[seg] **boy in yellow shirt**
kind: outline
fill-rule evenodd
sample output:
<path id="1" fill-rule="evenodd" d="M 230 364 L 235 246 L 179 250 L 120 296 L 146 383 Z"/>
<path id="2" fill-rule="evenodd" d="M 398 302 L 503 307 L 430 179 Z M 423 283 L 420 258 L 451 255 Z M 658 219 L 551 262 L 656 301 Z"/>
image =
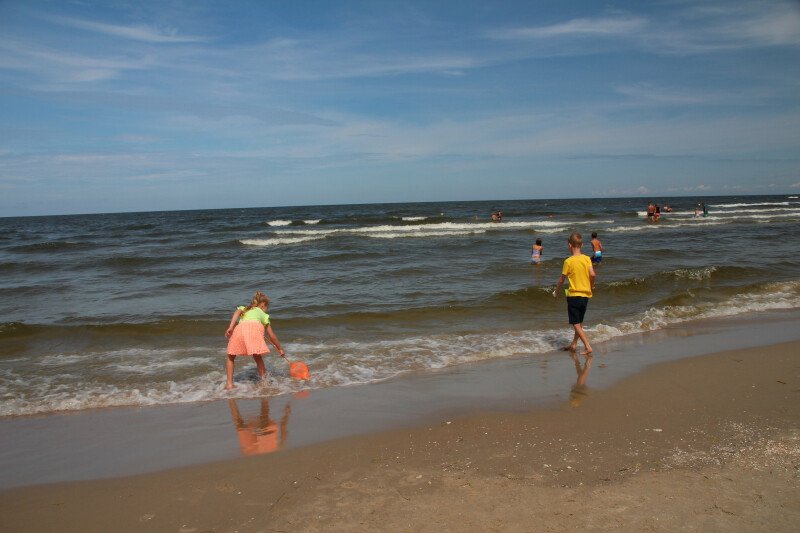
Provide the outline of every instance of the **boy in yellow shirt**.
<path id="1" fill-rule="evenodd" d="M 553 293 L 556 298 L 566 279 L 569 279 L 569 287 L 566 291 L 569 322 L 574 327 L 574 336 L 570 345 L 563 350 L 576 351 L 579 338 L 586 348 L 582 355 L 591 355 L 592 349 L 582 326 L 589 299 L 591 299 L 596 275 L 589 257 L 581 253 L 582 237 L 578 232 L 571 234 L 568 240 L 568 245 L 571 255 L 563 262 L 562 274 Z"/>

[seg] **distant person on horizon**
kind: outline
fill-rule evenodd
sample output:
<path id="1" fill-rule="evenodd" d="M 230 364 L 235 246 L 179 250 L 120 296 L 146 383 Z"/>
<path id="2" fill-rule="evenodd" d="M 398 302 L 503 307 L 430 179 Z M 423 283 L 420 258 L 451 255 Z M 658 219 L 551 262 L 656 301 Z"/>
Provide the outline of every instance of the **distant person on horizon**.
<path id="1" fill-rule="evenodd" d="M 572 342 L 562 349 L 569 351 L 576 351 L 579 338 L 583 342 L 585 349 L 582 355 L 589 355 L 593 351 L 582 325 L 589 300 L 592 296 L 596 275 L 589 257 L 581 253 L 583 241 L 581 235 L 577 232 L 571 234 L 568 239 L 568 245 L 571 255 L 563 262 L 562 274 L 552 294 L 556 299 L 565 281 L 569 279 L 569 289 L 566 289 L 568 318 L 574 330 L 574 334 Z"/>
<path id="2" fill-rule="evenodd" d="M 599 240 L 596 232 L 592 232 L 592 236 L 591 243 L 593 250 L 591 260 L 593 264 L 597 264 L 602 261 L 602 257 L 603 247 L 601 241 Z"/>
<path id="3" fill-rule="evenodd" d="M 248 306 L 239 306 L 233 314 L 228 328 L 224 334 L 229 340 L 227 348 L 226 377 L 227 375 L 226 390 L 234 387 L 233 379 L 234 361 L 237 356 L 252 356 L 256 363 L 259 375 L 262 380 L 266 377 L 266 370 L 262 355 L 271 352 L 264 339 L 265 333 L 269 338 L 270 342 L 277 348 L 281 356 L 286 356 L 277 337 L 271 328 L 269 315 L 267 311 L 269 307 L 269 298 L 261 292 L 257 291 Z"/>
<path id="4" fill-rule="evenodd" d="M 655 206 L 653 202 L 649 202 L 647 208 L 647 214 L 648 222 L 653 222 L 653 218 L 655 214 Z"/>
<path id="5" fill-rule="evenodd" d="M 535 243 L 532 247 L 531 252 L 531 263 L 537 265 L 541 263 L 542 259 L 543 248 L 541 239 L 536 239 Z"/>

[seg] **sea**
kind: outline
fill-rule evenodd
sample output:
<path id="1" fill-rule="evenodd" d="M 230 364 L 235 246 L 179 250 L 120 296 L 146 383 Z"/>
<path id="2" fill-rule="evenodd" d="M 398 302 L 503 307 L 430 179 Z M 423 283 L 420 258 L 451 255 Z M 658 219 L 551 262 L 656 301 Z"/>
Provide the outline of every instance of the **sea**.
<path id="1" fill-rule="evenodd" d="M 407 203 L 259 208 L 0 218 L 0 418 L 129 406 L 143 407 L 234 398 L 268 397 L 302 390 L 352 386 L 503 358 L 543 356 L 571 340 L 564 299 L 552 297 L 572 231 L 582 233 L 587 254 L 591 232 L 597 232 L 605 250 L 584 324 L 596 348 L 625 336 L 701 320 L 800 307 L 800 201 L 795 195 L 664 198 L 673 209 L 653 224 L 646 216 L 646 198 L 628 198 Z M 247 304 L 257 289 L 269 295 L 272 325 L 290 360 L 308 363 L 311 380 L 293 380 L 275 350 L 265 358 L 269 379 L 260 382 L 251 359 L 237 357 L 234 391 L 225 390 L 226 329 L 235 307 Z M 543 240 L 543 263 L 531 265 L 530 250 L 536 239 Z M 707 217 L 694 215 L 699 202 L 706 204 Z M 502 222 L 492 222 L 491 213 L 502 209 Z"/>

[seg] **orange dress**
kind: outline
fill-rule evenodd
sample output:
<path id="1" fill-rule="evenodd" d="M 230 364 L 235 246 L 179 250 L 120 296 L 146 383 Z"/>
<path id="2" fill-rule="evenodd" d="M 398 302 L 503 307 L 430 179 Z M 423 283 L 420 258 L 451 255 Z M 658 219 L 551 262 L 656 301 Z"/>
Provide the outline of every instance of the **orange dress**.
<path id="1" fill-rule="evenodd" d="M 261 355 L 271 352 L 265 341 L 265 326 L 270 323 L 269 316 L 259 308 L 253 308 L 243 313 L 242 317 L 236 326 L 228 342 L 227 351 L 228 355 L 245 355 L 249 356 L 256 355 Z M 244 311 L 245 307 L 239 307 L 239 311 Z"/>

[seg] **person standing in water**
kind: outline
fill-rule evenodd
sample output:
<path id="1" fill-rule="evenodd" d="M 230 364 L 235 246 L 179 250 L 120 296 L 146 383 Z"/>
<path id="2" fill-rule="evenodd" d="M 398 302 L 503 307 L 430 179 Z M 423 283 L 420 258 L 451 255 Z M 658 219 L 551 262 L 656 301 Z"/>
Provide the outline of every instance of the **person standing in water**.
<path id="1" fill-rule="evenodd" d="M 648 222 L 653 222 L 653 221 L 655 214 L 655 206 L 653 202 L 649 202 L 648 206 L 647 207 L 647 214 Z"/>
<path id="2" fill-rule="evenodd" d="M 259 375 L 262 380 L 266 377 L 266 370 L 262 356 L 270 351 L 264 339 L 265 333 L 269 338 L 270 342 L 277 348 L 281 356 L 286 356 L 284 351 L 270 324 L 270 318 L 267 312 L 269 305 L 269 298 L 261 292 L 257 291 L 248 306 L 239 306 L 233 314 L 225 336 L 229 339 L 227 349 L 226 376 L 226 390 L 234 387 L 233 379 L 234 361 L 237 356 L 252 356 L 256 363 Z"/>
<path id="3" fill-rule="evenodd" d="M 577 232 L 570 235 L 568 239 L 568 245 L 571 255 L 563 262 L 562 274 L 552 294 L 556 299 L 564 283 L 568 278 L 570 286 L 567 292 L 567 306 L 569 322 L 575 331 L 572 342 L 562 349 L 569 351 L 576 351 L 578 339 L 583 342 L 585 349 L 582 355 L 588 355 L 593 351 L 583 327 L 584 318 L 589 300 L 592 296 L 596 275 L 589 257 L 581 253 L 582 242 L 582 236 Z"/>
<path id="4" fill-rule="evenodd" d="M 591 243 L 593 250 L 591 260 L 593 264 L 598 264 L 602 261 L 602 257 L 603 247 L 601 241 L 599 240 L 596 232 L 592 232 L 592 236 Z"/>
<path id="5" fill-rule="evenodd" d="M 543 248 L 541 239 L 536 239 L 535 243 L 532 247 L 531 252 L 531 263 L 537 265 L 541 263 L 542 259 Z"/>

